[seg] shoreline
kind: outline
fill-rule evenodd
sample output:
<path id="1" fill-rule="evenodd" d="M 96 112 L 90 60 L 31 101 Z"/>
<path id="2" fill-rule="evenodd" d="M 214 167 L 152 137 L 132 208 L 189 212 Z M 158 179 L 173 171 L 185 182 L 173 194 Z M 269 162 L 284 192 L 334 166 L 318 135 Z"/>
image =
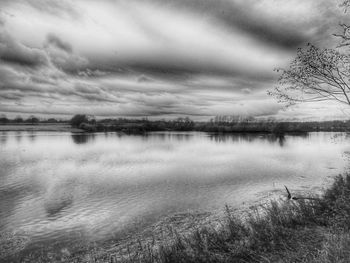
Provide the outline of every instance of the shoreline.
<path id="1" fill-rule="evenodd" d="M 81 128 L 77 128 L 73 127 L 68 123 L 41 123 L 39 124 L 6 124 L 0 125 L 0 132 L 61 132 L 82 133 L 91 134 L 95 133 L 99 133 L 102 131 L 89 131 Z M 279 136 L 288 135 L 305 135 L 311 132 L 349 132 L 342 130 L 325 130 L 296 132 L 297 131 L 289 131 L 282 133 L 278 133 L 263 131 L 251 131 L 247 130 L 243 131 L 233 131 L 225 132 L 219 131 L 193 130 L 185 130 L 181 131 L 175 130 L 152 130 L 140 132 L 129 131 L 119 130 L 114 131 L 103 131 L 106 132 L 122 132 L 126 134 L 135 135 L 140 135 L 149 133 L 160 132 L 177 132 L 181 133 L 194 132 L 200 132 L 212 134 L 220 134 L 224 135 L 235 134 L 254 134 L 258 135 L 262 134 Z"/>
<path id="2" fill-rule="evenodd" d="M 220 262 L 277 262 L 320 262 L 324 263 L 335 262 L 348 262 L 350 245 L 350 233 L 347 227 L 350 214 L 350 206 L 341 200 L 349 198 L 350 176 L 346 174 L 336 176 L 332 184 L 317 193 L 304 192 L 310 199 L 296 201 L 285 198 L 271 198 L 265 199 L 249 207 L 241 207 L 237 208 L 225 206 L 223 212 L 218 214 L 196 213 L 172 215 L 153 225 L 139 235 L 125 239 L 110 245 L 110 247 L 96 247 L 66 259 L 78 260 L 89 258 L 97 262 L 105 262 L 106 258 L 110 262 Z M 186 221 L 190 216 L 192 220 Z"/>
<path id="3" fill-rule="evenodd" d="M 25 253 L 23 258 L 26 262 L 51 262 L 48 254 L 64 262 L 104 262 L 107 257 L 109 262 L 135 262 L 132 258 L 138 257 L 140 253 L 146 253 L 145 248 L 151 245 L 153 250 L 158 250 L 165 244 L 172 246 L 175 244 L 177 238 L 191 239 L 195 232 L 210 228 L 220 231 L 227 221 L 227 209 L 239 220 L 244 221 L 248 219 L 250 214 L 254 212 L 262 213 L 264 207 L 268 207 L 272 202 L 283 203 L 287 200 L 285 192 L 282 188 L 274 192 L 268 191 L 264 191 L 262 196 L 257 200 L 253 200 L 250 202 L 244 202 L 237 206 L 228 204 L 215 211 L 192 210 L 170 214 L 162 217 L 154 223 L 145 227 L 143 230 L 127 234 L 123 237 L 101 241 L 90 242 L 83 244 L 77 244 L 76 248 L 63 247 L 55 252 L 43 251 L 35 251 L 27 250 L 31 256 L 36 256 L 34 261 Z M 315 193 L 320 194 L 325 190 L 321 186 L 307 190 L 298 189 L 292 192 L 307 194 L 311 194 Z M 36 261 L 39 257 L 42 260 Z M 11 256 L 6 259 L 12 259 Z M 40 253 L 37 256 L 36 252 Z"/>

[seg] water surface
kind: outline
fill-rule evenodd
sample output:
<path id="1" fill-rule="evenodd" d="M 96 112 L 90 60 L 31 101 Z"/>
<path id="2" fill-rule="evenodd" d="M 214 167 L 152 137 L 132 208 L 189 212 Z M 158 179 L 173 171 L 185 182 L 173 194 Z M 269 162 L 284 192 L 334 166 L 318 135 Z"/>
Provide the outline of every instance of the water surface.
<path id="1" fill-rule="evenodd" d="M 135 136 L 114 133 L 90 134 L 83 134 L 32 132 L 1 132 L 0 140 L 0 240 L 18 235 L 25 241 L 20 250 L 30 247 L 43 247 L 67 244 L 77 240 L 87 242 L 100 241 L 123 236 L 131 232 L 139 231 L 170 214 L 191 211 L 214 211 L 221 210 L 225 203 L 235 206 L 258 199 L 266 193 L 282 190 L 284 184 L 296 189 L 316 187 L 328 182 L 330 177 L 342 172 L 346 166 L 347 160 L 345 152 L 350 148 L 350 140 L 346 133 L 313 133 L 302 136 L 242 135 L 215 135 L 203 133 L 153 133 Z"/>

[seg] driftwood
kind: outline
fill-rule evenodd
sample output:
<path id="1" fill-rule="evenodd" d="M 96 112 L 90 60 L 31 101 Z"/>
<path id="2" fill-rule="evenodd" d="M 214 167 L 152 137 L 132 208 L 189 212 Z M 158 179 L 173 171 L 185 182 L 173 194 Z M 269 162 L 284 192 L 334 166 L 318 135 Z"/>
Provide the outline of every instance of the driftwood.
<path id="1" fill-rule="evenodd" d="M 285 188 L 287 192 L 287 199 L 290 200 L 320 200 L 319 198 L 311 197 L 296 196 L 292 196 L 292 195 L 287 187 L 284 185 Z"/>

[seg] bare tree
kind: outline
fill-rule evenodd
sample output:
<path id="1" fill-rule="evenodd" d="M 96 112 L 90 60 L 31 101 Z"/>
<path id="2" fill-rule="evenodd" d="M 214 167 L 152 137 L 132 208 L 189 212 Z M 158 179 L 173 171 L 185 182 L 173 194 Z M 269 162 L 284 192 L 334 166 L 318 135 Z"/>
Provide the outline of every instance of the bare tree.
<path id="1" fill-rule="evenodd" d="M 350 26 L 343 23 L 341 23 L 339 24 L 342 29 L 341 33 L 336 33 L 332 35 L 339 38 L 341 39 L 341 40 L 337 47 L 339 48 L 349 46 L 350 44 Z"/>
<path id="2" fill-rule="evenodd" d="M 304 49 L 298 49 L 296 58 L 293 60 L 288 69 L 277 69 L 281 74 L 276 88 L 268 93 L 277 98 L 279 102 L 286 102 L 289 104 L 294 104 L 297 102 L 334 101 L 338 102 L 342 104 L 350 105 L 350 55 L 348 51 L 339 49 L 342 47 L 350 46 L 350 26 L 344 24 L 340 24 L 343 30 L 340 34 L 333 34 L 341 39 L 337 49 L 322 49 L 310 44 Z M 350 4 L 350 0 L 342 1 L 341 7 L 346 11 Z"/>
<path id="3" fill-rule="evenodd" d="M 341 33 L 336 33 L 332 35 L 340 38 L 340 42 L 338 46 L 339 47 L 345 47 L 350 45 L 350 26 L 344 23 L 341 23 L 339 24 L 342 30 Z M 340 5 L 340 6 L 342 9 L 343 7 L 345 14 L 350 6 L 350 0 L 344 0 Z"/>
<path id="4" fill-rule="evenodd" d="M 340 7 L 344 8 L 344 12 L 346 12 L 348 8 L 349 6 L 350 8 L 350 0 L 343 0 L 343 1 L 340 5 Z"/>
<path id="5" fill-rule="evenodd" d="M 273 91 L 269 91 L 269 94 L 275 97 L 281 102 L 286 102 L 292 104 L 299 102 L 308 102 L 333 100 L 345 104 L 350 105 L 350 56 L 342 53 L 334 49 L 321 49 L 309 44 L 307 49 L 298 49 L 297 55 L 288 69 L 277 69 L 282 72 L 278 81 L 278 85 Z"/>

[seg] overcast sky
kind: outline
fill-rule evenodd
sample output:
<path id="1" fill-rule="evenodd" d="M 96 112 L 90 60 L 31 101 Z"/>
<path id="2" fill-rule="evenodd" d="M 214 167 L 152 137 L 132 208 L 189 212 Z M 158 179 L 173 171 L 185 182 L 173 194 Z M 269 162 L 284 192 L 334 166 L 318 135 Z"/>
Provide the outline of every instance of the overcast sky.
<path id="1" fill-rule="evenodd" d="M 265 92 L 275 86 L 277 76 L 273 69 L 279 67 L 286 67 L 296 54 L 296 49 L 309 42 L 322 47 L 332 47 L 334 40 L 331 35 L 336 31 L 338 23 L 349 17 L 337 5 L 338 1 L 320 0 L 100 0 L 0 0 L 0 112 L 10 116 L 33 114 L 40 116 L 69 116 L 76 113 L 87 113 L 102 117 L 132 117 L 173 118 L 186 115 L 197 120 L 205 120 L 215 115 L 232 115 L 236 114 L 282 118 L 317 119 L 350 117 L 345 107 L 327 103 L 298 105 L 286 110 Z"/>

